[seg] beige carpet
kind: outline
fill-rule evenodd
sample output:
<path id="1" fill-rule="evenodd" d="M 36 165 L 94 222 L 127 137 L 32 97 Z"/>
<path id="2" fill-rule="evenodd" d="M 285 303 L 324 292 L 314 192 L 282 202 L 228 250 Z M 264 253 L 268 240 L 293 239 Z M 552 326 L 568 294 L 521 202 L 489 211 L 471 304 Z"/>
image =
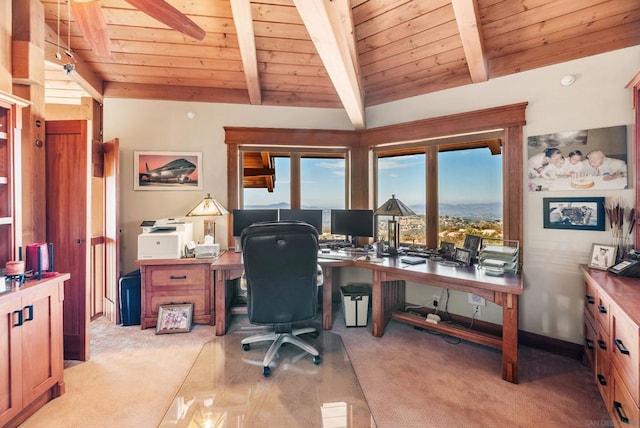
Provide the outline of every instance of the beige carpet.
<path id="1" fill-rule="evenodd" d="M 345 328 L 341 313 L 336 313 L 334 332 L 341 337 L 376 424 L 381 428 L 414 427 L 565 427 L 612 426 L 590 372 L 577 361 L 524 347 L 520 348 L 519 373 L 520 383 L 516 385 L 501 381 L 501 356 L 498 351 L 472 344 L 443 338 L 395 321 L 390 323 L 383 338 L 371 337 L 370 328 Z M 65 370 L 66 394 L 48 404 L 25 423 L 23 427 L 157 427 L 205 342 L 213 338 L 213 327 L 197 325 L 189 334 L 155 335 L 153 329 L 140 330 L 138 326 L 126 327 L 111 325 L 100 319 L 92 323 L 92 361 L 73 365 Z M 238 315 L 240 323 L 247 319 Z"/>

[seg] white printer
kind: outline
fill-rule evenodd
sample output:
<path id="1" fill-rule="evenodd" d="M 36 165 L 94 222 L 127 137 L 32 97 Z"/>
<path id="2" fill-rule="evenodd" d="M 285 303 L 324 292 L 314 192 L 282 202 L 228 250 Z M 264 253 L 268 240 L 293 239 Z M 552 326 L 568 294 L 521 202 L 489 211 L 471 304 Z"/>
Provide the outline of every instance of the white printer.
<path id="1" fill-rule="evenodd" d="M 184 257 L 184 250 L 185 246 L 188 242 L 193 240 L 193 223 L 173 218 L 156 220 L 146 220 L 141 224 L 142 232 L 138 236 L 138 260 L 159 259 L 174 259 Z"/>

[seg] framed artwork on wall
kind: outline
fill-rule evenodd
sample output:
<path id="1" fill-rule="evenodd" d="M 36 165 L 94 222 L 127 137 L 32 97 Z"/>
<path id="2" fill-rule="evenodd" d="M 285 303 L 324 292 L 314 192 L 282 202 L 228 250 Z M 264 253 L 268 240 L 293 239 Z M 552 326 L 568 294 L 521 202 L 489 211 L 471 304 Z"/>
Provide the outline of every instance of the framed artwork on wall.
<path id="1" fill-rule="evenodd" d="M 605 230 L 605 197 L 556 197 L 554 198 L 543 198 L 543 220 L 544 228 L 555 229 L 584 230 L 601 231 Z"/>
<path id="2" fill-rule="evenodd" d="M 527 169 L 529 191 L 548 191 L 613 190 L 626 189 L 628 185 L 628 164 L 630 160 L 627 151 L 627 125 L 612 127 L 570 131 L 528 137 Z"/>
<path id="3" fill-rule="evenodd" d="M 134 151 L 134 190 L 202 190 L 202 182 L 200 175 L 202 168 L 202 152 L 170 152 L 148 151 Z"/>

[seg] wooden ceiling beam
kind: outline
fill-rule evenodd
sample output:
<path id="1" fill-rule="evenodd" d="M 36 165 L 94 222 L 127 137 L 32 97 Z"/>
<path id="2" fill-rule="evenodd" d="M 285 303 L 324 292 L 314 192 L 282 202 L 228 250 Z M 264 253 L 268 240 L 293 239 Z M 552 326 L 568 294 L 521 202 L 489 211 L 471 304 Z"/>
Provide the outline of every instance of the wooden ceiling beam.
<path id="1" fill-rule="evenodd" d="M 104 102 L 103 82 L 101 78 L 95 74 L 88 65 L 74 54 L 74 58 L 68 58 L 63 51 L 70 51 L 69 47 L 61 40 L 53 29 L 49 26 L 45 24 L 45 61 L 58 64 L 62 70 L 63 64 L 70 63 L 74 64 L 74 70 L 69 75 L 75 82 L 95 100 L 100 103 Z M 58 59 L 56 54 L 62 52 L 61 59 Z"/>
<path id="2" fill-rule="evenodd" d="M 365 129 L 364 99 L 362 87 L 359 77 L 359 72 L 355 44 L 354 27 L 349 0 L 294 0 L 295 5 L 302 19 L 343 105 L 355 129 Z"/>
<path id="3" fill-rule="evenodd" d="M 261 93 L 261 89 L 259 80 L 256 49 L 255 38 L 250 0 L 231 0 L 230 2 L 240 50 L 248 93 L 251 104 L 258 105 L 262 104 Z"/>
<path id="4" fill-rule="evenodd" d="M 464 50 L 472 82 L 476 83 L 483 82 L 488 80 L 488 68 L 484 45 L 484 40 L 481 31 L 481 26 L 478 8 L 477 0 L 452 0 L 452 4 Z"/>

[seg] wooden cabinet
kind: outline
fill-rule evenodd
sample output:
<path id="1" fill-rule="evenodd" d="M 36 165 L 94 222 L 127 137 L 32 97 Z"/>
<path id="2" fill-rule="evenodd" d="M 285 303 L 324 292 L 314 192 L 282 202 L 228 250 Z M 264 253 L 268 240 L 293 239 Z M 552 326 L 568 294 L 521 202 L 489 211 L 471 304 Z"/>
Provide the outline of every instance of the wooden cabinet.
<path id="1" fill-rule="evenodd" d="M 584 312 L 585 338 L 585 361 L 593 370 L 594 378 L 611 417 L 616 426 L 639 426 L 640 422 L 640 279 L 619 277 L 605 271 L 595 270 L 581 265 L 585 279 L 585 308 Z"/>
<path id="2" fill-rule="evenodd" d="M 18 260 L 18 249 L 21 245 L 21 235 L 22 231 L 20 215 L 15 215 L 20 212 L 19 207 L 21 202 L 20 193 L 20 174 L 16 173 L 16 165 L 20 165 L 20 152 L 22 120 L 22 108 L 27 106 L 28 102 L 0 91 L 0 267 L 4 267 L 8 260 Z"/>
<path id="3" fill-rule="evenodd" d="M 0 329 L 8 334 L 0 334 L 0 426 L 7 427 L 16 426 L 50 400 L 61 395 L 64 391 L 63 370 L 63 358 L 62 309 L 64 293 L 64 281 L 69 278 L 69 274 L 62 274 L 55 277 L 36 281 L 29 281 L 21 288 L 0 295 Z"/>
<path id="4" fill-rule="evenodd" d="M 152 260 L 140 260 L 136 261 L 141 271 L 141 328 L 145 329 L 156 325 L 160 305 L 175 303 L 194 303 L 193 322 L 214 325 L 214 319 L 213 284 L 211 266 L 213 259 L 192 259 Z"/>

